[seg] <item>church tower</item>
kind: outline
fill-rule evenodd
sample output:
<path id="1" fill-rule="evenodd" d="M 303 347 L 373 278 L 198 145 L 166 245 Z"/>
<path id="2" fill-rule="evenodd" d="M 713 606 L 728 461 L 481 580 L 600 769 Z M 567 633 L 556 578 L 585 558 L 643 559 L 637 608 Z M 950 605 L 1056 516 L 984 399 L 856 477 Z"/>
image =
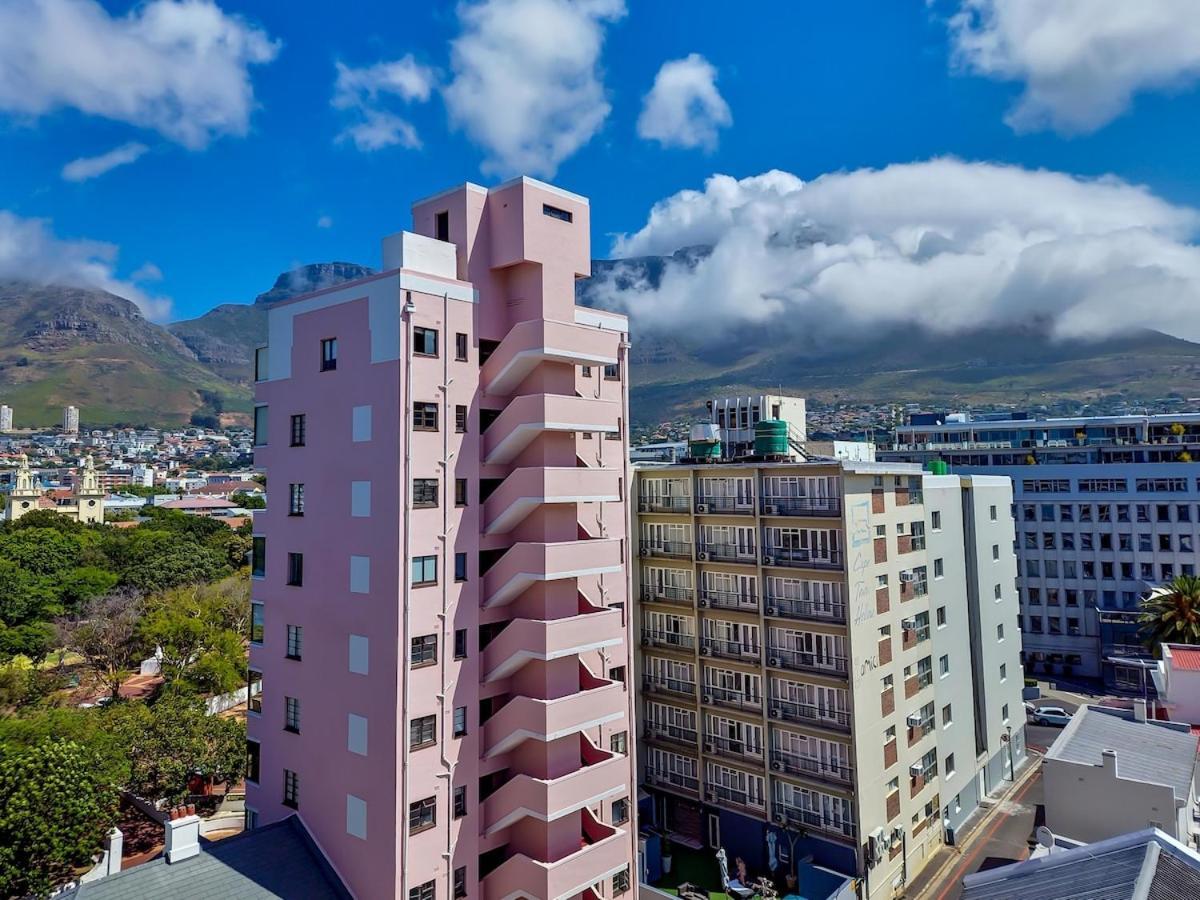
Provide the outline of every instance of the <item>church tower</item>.
<path id="1" fill-rule="evenodd" d="M 21 454 L 19 458 L 19 464 L 15 477 L 13 490 L 6 496 L 6 517 L 8 521 L 14 521 L 24 514 L 37 508 L 39 499 L 42 492 L 40 487 L 35 482 L 33 474 L 30 468 L 27 455 Z"/>
<path id="2" fill-rule="evenodd" d="M 78 510 L 77 517 L 82 524 L 102 523 L 104 519 L 104 492 L 100 486 L 98 474 L 95 470 L 92 455 L 87 455 L 75 486 L 75 498 Z"/>

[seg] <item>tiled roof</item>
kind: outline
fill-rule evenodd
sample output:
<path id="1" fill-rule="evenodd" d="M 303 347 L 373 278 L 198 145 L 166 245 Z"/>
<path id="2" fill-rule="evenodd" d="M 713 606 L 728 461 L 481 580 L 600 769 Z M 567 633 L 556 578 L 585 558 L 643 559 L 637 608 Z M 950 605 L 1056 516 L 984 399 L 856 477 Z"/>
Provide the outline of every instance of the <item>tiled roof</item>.
<path id="1" fill-rule="evenodd" d="M 1182 670 L 1200 671 L 1200 647 L 1196 647 L 1180 645 L 1170 645 L 1170 653 L 1174 668 Z"/>
<path id="2" fill-rule="evenodd" d="M 171 864 L 160 858 L 95 881 L 85 883 L 60 896 L 74 900 L 186 900 L 275 900 L 294 897 L 309 900 L 348 900 L 351 896 L 322 855 L 296 816 L 290 816 L 285 820 L 216 842 L 203 841 L 200 855 Z"/>
<path id="3" fill-rule="evenodd" d="M 1057 850 L 1048 855 L 969 875 L 964 879 L 961 900 L 1133 900 L 1176 900 L 1200 896 L 1200 856 L 1157 829 L 1147 829 L 1068 850 Z"/>

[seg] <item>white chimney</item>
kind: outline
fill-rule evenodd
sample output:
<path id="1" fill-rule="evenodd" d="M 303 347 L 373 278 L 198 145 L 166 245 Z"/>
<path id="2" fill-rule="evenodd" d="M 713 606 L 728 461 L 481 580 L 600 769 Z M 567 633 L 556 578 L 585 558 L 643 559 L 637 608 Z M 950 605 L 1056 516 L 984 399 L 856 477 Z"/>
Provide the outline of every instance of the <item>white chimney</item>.
<path id="1" fill-rule="evenodd" d="M 1115 778 L 1117 777 L 1117 754 L 1115 750 L 1110 749 L 1102 750 L 1102 766 L 1105 773 Z"/>
<path id="2" fill-rule="evenodd" d="M 1134 699 L 1133 708 L 1134 721 L 1144 723 L 1147 721 L 1147 705 L 1145 699 Z"/>
<path id="3" fill-rule="evenodd" d="M 106 836 L 104 847 L 105 875 L 112 875 L 121 871 L 123 851 L 123 833 L 114 826 Z"/>
<path id="4" fill-rule="evenodd" d="M 193 857 L 199 854 L 200 817 L 194 813 L 194 807 L 178 807 L 171 810 L 170 816 L 165 823 L 165 843 L 164 854 L 168 863 L 173 863 Z"/>

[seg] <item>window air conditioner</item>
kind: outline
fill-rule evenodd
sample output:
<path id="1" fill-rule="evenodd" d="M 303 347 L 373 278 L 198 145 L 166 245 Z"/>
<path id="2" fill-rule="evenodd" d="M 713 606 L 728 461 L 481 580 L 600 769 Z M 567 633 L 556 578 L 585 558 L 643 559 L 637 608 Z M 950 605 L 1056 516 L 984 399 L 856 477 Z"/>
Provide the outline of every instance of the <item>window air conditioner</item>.
<path id="1" fill-rule="evenodd" d="M 899 578 L 901 582 L 910 583 L 916 581 L 916 576 L 914 572 L 908 570 L 900 572 Z"/>
<path id="2" fill-rule="evenodd" d="M 703 562 L 707 562 L 709 559 L 709 555 L 707 551 L 699 551 L 697 554 L 697 560 Z"/>
<path id="3" fill-rule="evenodd" d="M 779 515 L 780 506 L 773 504 L 768 504 L 765 508 L 765 513 L 768 515 Z"/>
<path id="4" fill-rule="evenodd" d="M 764 555 L 763 557 L 762 564 L 766 566 L 774 566 L 776 562 L 774 555 Z"/>
<path id="5" fill-rule="evenodd" d="M 781 662 L 779 657 L 770 657 L 768 660 L 768 665 L 772 667 L 780 667 Z"/>
<path id="6" fill-rule="evenodd" d="M 696 503 L 696 512 L 702 514 L 707 514 L 709 511 L 709 504 L 705 503 Z"/>
<path id="7" fill-rule="evenodd" d="M 780 719 L 782 716 L 782 712 L 781 708 L 775 707 L 771 707 L 769 711 L 770 717 L 774 719 Z"/>
<path id="8" fill-rule="evenodd" d="M 924 771 L 922 765 L 919 763 L 914 763 L 909 768 L 910 777 L 914 778 L 922 777 Z"/>
<path id="9" fill-rule="evenodd" d="M 907 618 L 902 620 L 901 624 L 901 628 L 905 630 L 915 630 L 916 626 L 916 620 L 912 618 Z"/>
<path id="10" fill-rule="evenodd" d="M 907 715 L 906 722 L 907 726 L 911 728 L 916 728 L 921 726 L 923 719 L 919 713 L 915 713 Z"/>

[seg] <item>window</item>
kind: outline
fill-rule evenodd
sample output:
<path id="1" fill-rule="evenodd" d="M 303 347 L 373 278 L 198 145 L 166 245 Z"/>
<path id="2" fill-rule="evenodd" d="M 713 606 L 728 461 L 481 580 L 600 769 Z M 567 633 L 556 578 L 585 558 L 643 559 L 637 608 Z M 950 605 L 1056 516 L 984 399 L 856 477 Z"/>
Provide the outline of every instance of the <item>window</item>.
<path id="1" fill-rule="evenodd" d="M 246 780 L 253 782 L 257 784 L 260 776 L 260 765 L 261 749 L 258 741 L 247 740 L 246 745 L 247 756 L 246 773 Z"/>
<path id="2" fill-rule="evenodd" d="M 429 797 L 411 803 L 409 811 L 409 822 L 410 832 L 416 832 L 432 827 L 436 824 L 436 797 Z"/>
<path id="3" fill-rule="evenodd" d="M 997 509 L 997 505 L 990 505 L 990 521 L 997 521 L 998 516 Z"/>
<path id="4" fill-rule="evenodd" d="M 466 786 L 455 786 L 453 793 L 452 816 L 456 819 L 465 817 L 467 813 L 467 790 Z"/>
<path id="5" fill-rule="evenodd" d="M 952 704 L 947 704 L 942 707 L 941 716 L 943 728 L 944 727 L 951 725 L 953 721 L 952 710 Z"/>
<path id="6" fill-rule="evenodd" d="M 1007 703 L 1002 706 L 1002 721 L 1006 723 L 1009 721 L 1009 707 Z"/>
<path id="7" fill-rule="evenodd" d="M 455 406 L 455 429 L 456 433 L 467 433 L 468 406 L 460 404 Z"/>
<path id="8" fill-rule="evenodd" d="M 468 334 L 459 332 L 455 336 L 455 359 L 459 361 L 466 361 L 468 358 Z"/>
<path id="9" fill-rule="evenodd" d="M 435 238 L 440 241 L 448 242 L 450 240 L 449 233 L 449 211 L 441 211 L 435 214 Z M 419 898 L 410 898 L 410 900 L 419 900 Z M 432 893 L 429 898 L 432 900 Z"/>
<path id="10" fill-rule="evenodd" d="M 285 697 L 285 730 L 295 733 L 299 733 L 300 729 L 300 702 L 298 698 L 290 697 Z"/>
<path id="11" fill-rule="evenodd" d="M 262 602 L 251 602 L 250 642 L 260 644 L 262 644 L 264 636 L 264 608 Z"/>
<path id="12" fill-rule="evenodd" d="M 259 536 L 253 536 L 252 541 L 251 560 L 252 576 L 261 577 L 265 575 L 265 537 Z"/>
<path id="13" fill-rule="evenodd" d="M 410 749 L 415 749 L 432 745 L 436 742 L 436 715 L 428 715 L 422 717 L 414 718 L 410 723 Z"/>
<path id="14" fill-rule="evenodd" d="M 412 582 L 415 585 L 428 585 L 437 583 L 437 556 L 430 555 L 412 558 L 411 570 Z"/>
<path id="15" fill-rule="evenodd" d="M 464 582 L 468 580 L 467 565 L 467 553 L 463 552 L 455 552 L 455 572 L 454 576 L 456 582 Z"/>
<path id="16" fill-rule="evenodd" d="M 468 896 L 467 887 L 467 871 L 465 865 L 454 869 L 453 888 L 454 898 L 464 898 Z"/>
<path id="17" fill-rule="evenodd" d="M 467 708 L 463 706 L 454 709 L 453 716 L 453 737 L 457 738 L 467 735 Z"/>
<path id="18" fill-rule="evenodd" d="M 462 659 L 466 658 L 468 654 L 467 647 L 467 629 L 456 629 L 454 637 L 454 659 Z"/>
<path id="19" fill-rule="evenodd" d="M 614 753 L 627 754 L 627 732 L 623 731 L 612 734 L 610 738 L 610 750 Z"/>
<path id="20" fill-rule="evenodd" d="M 998 561 L 1000 557 L 1000 550 L 998 544 L 992 544 L 992 558 L 994 561 Z"/>
<path id="21" fill-rule="evenodd" d="M 438 330 L 415 326 L 413 330 L 413 353 L 419 355 L 436 357 L 438 353 Z"/>
<path id="22" fill-rule="evenodd" d="M 1002 623 L 996 625 L 997 640 L 1002 642 L 1005 638 L 1004 626 Z"/>
<path id="23" fill-rule="evenodd" d="M 302 516 L 304 513 L 304 495 L 305 487 L 303 483 L 293 483 L 289 485 L 289 516 Z"/>
<path id="24" fill-rule="evenodd" d="M 955 774 L 955 758 L 953 753 L 946 756 L 945 765 L 945 770 L 947 778 Z"/>
<path id="25" fill-rule="evenodd" d="M 628 821 L 629 817 L 629 803 L 628 798 L 620 798 L 612 802 L 612 824 L 622 824 Z"/>
<path id="26" fill-rule="evenodd" d="M 946 676 L 950 673 L 949 655 L 942 655 L 939 659 L 939 672 L 942 677 Z"/>
<path id="27" fill-rule="evenodd" d="M 434 508 L 438 506 L 438 478 L 418 478 L 413 480 L 412 493 L 413 498 L 412 502 L 413 508 Z"/>
<path id="28" fill-rule="evenodd" d="M 936 609 L 936 623 L 937 627 L 944 627 L 947 623 L 947 614 L 945 606 L 941 606 Z"/>
<path id="29" fill-rule="evenodd" d="M 466 478 L 455 478 L 455 506 L 459 508 L 468 506 L 468 483 Z"/>
<path id="30" fill-rule="evenodd" d="M 303 583 L 303 554 L 292 552 L 287 553 L 288 569 L 287 584 L 291 586 L 301 586 Z"/>
<path id="31" fill-rule="evenodd" d="M 543 214 L 548 217 L 556 219 L 568 223 L 573 222 L 573 214 L 569 211 L 544 203 L 543 206 Z"/>
<path id="32" fill-rule="evenodd" d="M 592 378 L 592 366 L 588 365 L 581 365 L 580 370 L 581 377 L 586 378 Z"/>
<path id="33" fill-rule="evenodd" d="M 1002 682 L 1006 681 L 1007 677 L 1007 668 L 1006 664 L 1000 664 L 1000 681 Z"/>
<path id="34" fill-rule="evenodd" d="M 299 807 L 298 781 L 298 777 L 297 773 L 289 769 L 284 769 L 284 791 L 283 804 L 294 809 Z"/>
<path id="35" fill-rule="evenodd" d="M 936 510 L 931 512 L 931 529 L 934 531 L 940 531 L 942 528 L 942 521 L 941 512 Z"/>
<path id="36" fill-rule="evenodd" d="M 624 666 L 616 666 L 610 668 L 608 673 L 610 680 L 617 682 L 624 683 L 626 679 L 626 671 Z"/>
<path id="37" fill-rule="evenodd" d="M 295 414 L 291 416 L 290 442 L 290 446 L 295 447 L 305 446 L 306 440 L 306 414 Z"/>
<path id="38" fill-rule="evenodd" d="M 628 891 L 630 887 L 630 871 L 628 865 L 614 875 L 612 881 L 613 894 L 616 895 L 622 894 Z"/>
<path id="39" fill-rule="evenodd" d="M 320 344 L 321 352 L 321 358 L 320 371 L 331 371 L 337 368 L 337 338 L 322 339 Z"/>
<path id="40" fill-rule="evenodd" d="M 409 900 L 435 900 L 435 882 L 430 880 L 409 890 Z M 439 217 L 447 214 L 440 213 Z"/>
<path id="41" fill-rule="evenodd" d="M 417 667 L 434 663 L 437 659 L 437 638 L 435 634 L 416 636 L 411 639 L 411 667 Z"/>
<path id="42" fill-rule="evenodd" d="M 934 560 L 934 578 L 939 579 L 944 577 L 944 561 L 941 557 Z"/>
<path id="43" fill-rule="evenodd" d="M 253 430 L 253 442 L 254 446 L 266 446 L 268 434 L 268 407 L 264 405 L 254 407 Z"/>
<path id="44" fill-rule="evenodd" d="M 608 364 L 603 367 L 603 377 L 607 380 L 619 380 L 620 377 L 619 364 Z"/>
<path id="45" fill-rule="evenodd" d="M 288 624 L 286 628 L 287 639 L 286 658 L 299 661 L 302 657 L 303 631 L 302 626 Z"/>
<path id="46" fill-rule="evenodd" d="M 999 583 L 994 586 L 994 597 L 997 601 L 1002 599 L 1002 587 Z"/>
<path id="47" fill-rule="evenodd" d="M 247 704 L 248 713 L 261 714 L 262 710 L 262 672 L 252 669 L 248 669 L 247 676 L 248 706 Z"/>
<path id="48" fill-rule="evenodd" d="M 415 402 L 413 406 L 413 429 L 419 431 L 438 431 L 438 404 L 430 402 Z"/>

